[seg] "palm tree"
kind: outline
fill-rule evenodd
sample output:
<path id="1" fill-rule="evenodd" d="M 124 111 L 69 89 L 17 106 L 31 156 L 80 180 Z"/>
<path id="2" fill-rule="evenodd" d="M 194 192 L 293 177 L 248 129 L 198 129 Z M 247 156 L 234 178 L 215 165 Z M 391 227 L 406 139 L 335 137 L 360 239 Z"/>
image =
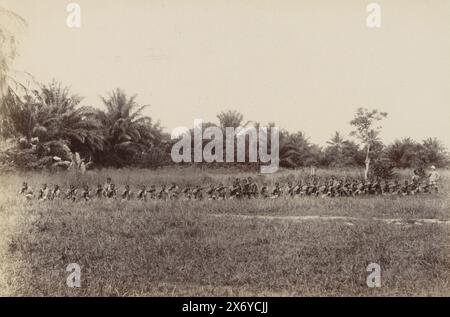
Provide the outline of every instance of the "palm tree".
<path id="1" fill-rule="evenodd" d="M 341 150 L 344 144 L 345 140 L 341 135 L 340 132 L 336 131 L 334 135 L 330 140 L 326 142 L 329 146 Z"/>
<path id="2" fill-rule="evenodd" d="M 397 140 L 386 148 L 385 153 L 386 158 L 396 167 L 401 168 L 408 168 L 413 166 L 417 164 L 418 160 L 418 147 L 419 145 L 410 138 L 405 138 L 401 140 Z"/>
<path id="3" fill-rule="evenodd" d="M 342 145 L 342 149 L 341 156 L 342 161 L 340 163 L 341 166 L 355 166 L 362 165 L 364 162 L 363 154 L 360 150 L 358 145 L 354 142 L 349 140 L 345 140 Z M 376 154 L 377 156 L 379 151 L 379 150 L 382 146 L 382 144 L 380 143 L 376 143 L 374 147 Z"/>
<path id="4" fill-rule="evenodd" d="M 19 166 L 27 168 L 41 168 L 45 166 L 53 166 L 58 159 L 54 158 L 59 156 L 60 162 L 67 168 L 76 156 L 82 161 L 79 154 L 85 158 L 89 157 L 89 161 L 96 152 L 103 151 L 105 147 L 105 141 L 100 123 L 96 118 L 97 111 L 90 107 L 79 107 L 81 98 L 71 94 L 68 88 L 62 87 L 60 83 L 54 82 L 48 85 L 43 85 L 37 90 L 32 91 L 21 98 L 10 90 L 3 101 L 3 112 L 7 118 L 7 124 L 2 135 L 6 137 L 13 137 L 18 141 L 16 147 L 11 148 L 11 157 Z"/>
<path id="5" fill-rule="evenodd" d="M 142 114 L 142 111 L 150 106 L 147 105 L 140 106 L 135 100 L 136 96 L 128 97 L 125 92 L 118 88 L 115 90 L 106 98 L 102 97 L 103 103 L 107 111 L 99 111 L 96 116 L 100 121 L 104 130 L 104 134 L 109 147 L 109 150 L 118 155 L 130 155 L 141 152 L 147 147 L 151 146 L 157 137 L 154 132 L 159 131 L 158 125 L 153 124 L 151 118 Z"/>
<path id="6" fill-rule="evenodd" d="M 244 124 L 242 124 L 243 122 L 243 115 L 240 113 L 234 110 L 227 110 L 229 111 L 219 113 L 217 116 L 218 120 L 219 120 L 220 126 L 223 129 L 229 127 L 235 128 L 240 127 L 246 127 L 252 121 L 248 121 Z"/>
<path id="7" fill-rule="evenodd" d="M 422 141 L 420 148 L 420 152 L 419 156 L 424 164 L 430 164 L 440 166 L 446 165 L 449 161 L 449 155 L 444 145 L 436 138 L 431 138 L 431 137 Z"/>
<path id="8" fill-rule="evenodd" d="M 341 136 L 340 132 L 336 131 L 334 135 L 330 140 L 326 142 L 329 145 L 326 149 L 327 155 L 330 159 L 332 161 L 328 162 L 334 166 L 338 165 L 337 166 L 341 165 L 343 160 L 342 155 L 345 139 Z"/>
<path id="9" fill-rule="evenodd" d="M 280 167 L 281 166 L 283 167 L 294 168 L 298 166 L 298 159 L 301 158 L 302 154 L 294 144 L 292 143 L 285 142 L 281 142 L 279 150 Z"/>
<path id="10" fill-rule="evenodd" d="M 317 149 L 313 149 L 309 141 L 309 139 L 304 133 L 300 131 L 292 134 L 286 131 L 282 131 L 280 135 L 280 165 L 284 167 L 293 167 L 306 166 L 312 164 L 318 164 L 317 159 L 315 153 Z"/>
<path id="11" fill-rule="evenodd" d="M 9 133 L 14 133 L 25 138 L 29 141 L 33 138 L 38 138 L 40 142 L 46 142 L 58 140 L 62 140 L 69 144 L 70 148 L 75 152 L 84 152 L 91 153 L 104 150 L 105 141 L 101 129 L 99 129 L 100 122 L 95 117 L 97 111 L 90 107 L 78 107 L 82 99 L 75 95 L 71 95 L 68 87 L 62 87 L 60 83 L 52 82 L 51 84 L 42 86 L 40 91 L 34 91 L 22 99 L 10 93 L 5 101 L 5 105 L 6 113 L 10 121 Z"/>

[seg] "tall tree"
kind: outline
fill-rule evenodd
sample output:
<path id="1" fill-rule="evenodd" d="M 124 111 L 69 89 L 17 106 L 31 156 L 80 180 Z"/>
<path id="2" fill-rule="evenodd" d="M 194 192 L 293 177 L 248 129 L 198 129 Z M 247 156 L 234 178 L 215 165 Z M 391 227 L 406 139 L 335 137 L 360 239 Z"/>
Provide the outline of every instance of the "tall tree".
<path id="1" fill-rule="evenodd" d="M 106 110 L 98 112 L 97 116 L 101 122 L 109 149 L 109 154 L 114 154 L 116 159 L 121 161 L 120 164 L 124 163 L 134 155 L 143 152 L 146 148 L 151 147 L 154 141 L 160 133 L 159 125 L 153 123 L 151 118 L 142 114 L 143 110 L 150 106 L 148 105 L 139 105 L 136 101 L 136 95 L 130 97 L 122 90 L 117 88 L 106 97 L 101 97 Z M 106 153 L 106 157 L 102 157 L 105 159 L 112 158 Z"/>
<path id="2" fill-rule="evenodd" d="M 373 110 L 369 110 L 365 108 L 358 108 L 353 120 L 349 123 L 356 129 L 350 133 L 351 135 L 357 137 L 363 145 L 365 149 L 366 153 L 365 164 L 365 171 L 364 176 L 367 180 L 371 161 L 370 155 L 372 146 L 377 142 L 381 127 L 376 125 L 378 122 L 387 117 L 387 113 L 375 109 Z"/>
<path id="3" fill-rule="evenodd" d="M 224 111 L 218 114 L 217 117 L 219 121 L 221 129 L 222 128 L 232 127 L 234 128 L 247 126 L 250 121 L 249 121 L 244 124 L 243 123 L 243 118 L 244 118 L 242 114 L 234 110 L 227 110 L 229 111 Z"/>
<path id="4" fill-rule="evenodd" d="M 326 142 L 328 146 L 325 151 L 326 151 L 327 156 L 330 161 L 329 163 L 334 166 L 337 165 L 342 165 L 343 157 L 342 159 L 343 150 L 345 139 L 341 136 L 340 132 L 336 131 L 332 138 Z"/>
<path id="5" fill-rule="evenodd" d="M 358 145 L 351 141 L 345 139 L 339 132 L 335 132 L 334 136 L 326 143 L 329 145 L 325 148 L 324 159 L 324 163 L 325 165 L 334 167 L 339 166 L 339 167 L 346 166 L 353 166 L 360 165 L 360 151 Z"/>
<path id="6" fill-rule="evenodd" d="M 294 133 L 290 133 L 286 131 L 282 131 L 280 135 L 280 165 L 288 167 L 292 167 L 307 166 L 312 164 L 315 165 L 319 164 L 321 151 L 319 147 L 313 147 L 309 141 L 309 138 L 301 131 Z"/>
<path id="7" fill-rule="evenodd" d="M 405 138 L 401 140 L 395 140 L 391 145 L 387 146 L 384 152 L 387 159 L 392 163 L 394 167 L 399 168 L 407 168 L 414 167 L 420 163 L 419 157 L 420 145 L 410 138 Z"/>
<path id="8" fill-rule="evenodd" d="M 342 149 L 343 145 L 345 141 L 345 139 L 341 136 L 340 132 L 336 131 L 332 138 L 328 141 L 326 143 L 330 146 L 338 149 Z"/>
<path id="9" fill-rule="evenodd" d="M 422 143 L 419 152 L 419 156 L 423 163 L 424 164 L 430 164 L 443 167 L 449 163 L 449 154 L 445 146 L 436 138 L 431 138 L 431 137 L 422 141 Z"/>
<path id="10" fill-rule="evenodd" d="M 95 118 L 96 110 L 90 107 L 83 107 L 79 105 L 82 99 L 78 96 L 70 93 L 69 89 L 56 82 L 53 82 L 48 85 L 43 85 L 39 90 L 35 90 L 21 99 L 10 91 L 4 102 L 4 109 L 8 119 L 8 130 L 5 131 L 5 137 L 15 136 L 24 138 L 29 141 L 33 138 L 38 138 L 40 143 L 52 141 L 61 140 L 68 143 L 74 152 L 79 152 L 90 153 L 103 150 L 104 144 L 104 140 L 102 132 L 99 128 L 100 123 Z"/>

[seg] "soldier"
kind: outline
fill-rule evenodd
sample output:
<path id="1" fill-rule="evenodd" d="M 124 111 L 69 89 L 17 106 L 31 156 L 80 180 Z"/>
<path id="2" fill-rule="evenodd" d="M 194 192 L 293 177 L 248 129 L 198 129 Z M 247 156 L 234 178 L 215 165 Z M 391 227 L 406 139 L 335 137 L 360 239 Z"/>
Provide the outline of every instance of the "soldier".
<path id="1" fill-rule="evenodd" d="M 27 182 L 23 182 L 22 187 L 19 193 L 21 195 L 26 196 L 24 197 L 28 200 L 30 200 L 34 197 L 33 190 L 32 192 L 31 187 L 28 186 Z"/>
<path id="2" fill-rule="evenodd" d="M 293 189 L 294 195 L 299 195 L 301 191 L 302 183 L 301 179 L 300 178 L 296 184 Z"/>
<path id="3" fill-rule="evenodd" d="M 38 200 L 43 201 L 43 200 L 47 200 L 49 197 L 49 189 L 47 185 L 47 184 L 44 183 L 39 191 L 38 198 Z"/>
<path id="4" fill-rule="evenodd" d="M 192 192 L 193 196 L 194 199 L 201 200 L 203 199 L 203 191 L 202 193 L 203 187 L 202 189 L 201 185 L 197 185 L 193 190 Z"/>
<path id="5" fill-rule="evenodd" d="M 179 188 L 174 181 L 171 185 L 168 189 L 168 193 L 169 199 L 177 199 L 179 196 Z"/>
<path id="6" fill-rule="evenodd" d="M 377 178 L 372 185 L 371 189 L 372 193 L 372 194 L 379 195 L 383 192 L 382 191 L 380 180 L 381 179 Z"/>
<path id="7" fill-rule="evenodd" d="M 348 178 L 343 178 L 340 183 L 341 183 L 340 189 L 339 192 L 340 196 L 342 196 L 347 197 L 351 195 L 350 192 L 350 184 Z"/>
<path id="8" fill-rule="evenodd" d="M 260 197 L 264 198 L 268 198 L 269 197 L 268 186 L 266 182 L 264 182 L 261 188 L 260 193 Z"/>
<path id="9" fill-rule="evenodd" d="M 251 197 L 251 193 L 250 184 L 246 178 L 243 178 L 242 181 L 242 197 L 246 197 L 249 198 Z"/>
<path id="10" fill-rule="evenodd" d="M 328 180 L 328 190 L 327 195 L 334 198 L 336 189 L 337 183 L 337 181 L 334 176 L 330 176 L 332 177 Z"/>
<path id="11" fill-rule="evenodd" d="M 339 191 L 339 196 L 347 197 L 351 196 L 351 190 L 350 186 L 351 186 L 348 179 L 347 178 L 341 182 L 341 185 Z"/>
<path id="12" fill-rule="evenodd" d="M 83 190 L 81 194 L 81 196 L 85 201 L 89 201 L 91 198 L 90 190 L 88 185 L 87 184 L 83 186 Z"/>
<path id="13" fill-rule="evenodd" d="M 418 180 L 414 180 L 416 181 L 412 181 L 409 185 L 409 192 L 411 195 L 415 195 L 415 194 L 419 193 L 420 184 Z"/>
<path id="14" fill-rule="evenodd" d="M 109 188 L 106 194 L 107 199 L 108 198 L 111 198 L 116 199 L 117 197 L 117 191 L 114 183 L 111 183 L 109 186 Z"/>
<path id="15" fill-rule="evenodd" d="M 350 196 L 355 196 L 355 192 L 357 187 L 357 183 L 355 179 L 350 178 L 348 188 Z"/>
<path id="16" fill-rule="evenodd" d="M 351 191 L 353 198 L 356 194 L 356 193 L 358 186 L 358 180 L 356 179 L 352 179 L 351 182 Z"/>
<path id="17" fill-rule="evenodd" d="M 109 193 L 111 189 L 112 181 L 110 177 L 107 177 L 106 182 L 103 187 L 104 191 L 104 196 L 107 197 L 108 197 L 108 193 Z"/>
<path id="18" fill-rule="evenodd" d="M 311 195 L 317 197 L 319 194 L 318 187 L 318 183 L 317 179 L 314 179 L 312 182 L 310 190 Z"/>
<path id="19" fill-rule="evenodd" d="M 418 193 L 428 193 L 428 185 L 426 184 L 421 183 L 423 182 L 419 182 L 418 187 Z"/>
<path id="20" fill-rule="evenodd" d="M 157 194 L 157 198 L 163 200 L 167 200 L 168 196 L 168 194 L 167 189 L 165 184 L 162 184 L 160 191 Z"/>
<path id="21" fill-rule="evenodd" d="M 395 180 L 391 187 L 390 192 L 390 193 L 395 194 L 399 194 L 400 192 L 400 185 L 398 181 L 399 180 Z"/>
<path id="22" fill-rule="evenodd" d="M 156 185 L 152 184 L 147 192 L 150 194 L 150 199 L 152 199 L 153 200 L 157 198 L 157 194 Z"/>
<path id="23" fill-rule="evenodd" d="M 104 197 L 104 189 L 102 185 L 98 183 L 96 192 L 95 197 L 98 199 L 102 199 L 100 198 Z"/>
<path id="24" fill-rule="evenodd" d="M 305 184 L 305 192 L 306 196 L 310 196 L 312 195 L 313 187 L 310 181 L 311 180 L 307 180 Z"/>
<path id="25" fill-rule="evenodd" d="M 334 193 L 334 182 L 333 178 L 332 178 L 327 181 L 327 191 L 326 196 L 328 197 L 332 197 Z"/>
<path id="26" fill-rule="evenodd" d="M 440 175 L 439 174 L 436 170 L 435 166 L 431 166 L 431 171 L 428 176 L 429 180 L 429 188 L 434 191 L 437 192 L 439 191 L 438 187 L 438 183 L 440 179 Z"/>
<path id="27" fill-rule="evenodd" d="M 418 183 L 420 180 L 419 170 L 418 169 L 414 169 L 413 172 L 413 174 L 411 178 L 411 182 L 414 183 Z"/>
<path id="28" fill-rule="evenodd" d="M 137 199 L 140 200 L 146 201 L 147 199 L 147 194 L 146 187 L 145 185 L 141 185 L 140 189 L 137 194 Z"/>
<path id="29" fill-rule="evenodd" d="M 283 194 L 283 192 L 278 181 L 277 183 L 276 181 L 274 189 L 272 190 L 272 194 L 271 198 L 273 199 L 278 198 Z"/>
<path id="30" fill-rule="evenodd" d="M 295 186 L 294 187 L 291 181 L 289 181 L 287 185 L 287 194 L 291 197 L 293 197 L 295 194 L 294 190 Z"/>
<path id="31" fill-rule="evenodd" d="M 334 178 L 331 189 L 331 196 L 334 197 L 339 197 L 341 193 L 340 194 L 341 188 L 341 183 L 339 179 L 338 178 Z"/>
<path id="32" fill-rule="evenodd" d="M 411 178 L 411 183 L 417 184 L 420 183 L 421 179 L 420 175 L 419 177 L 419 173 L 416 168 L 413 172 L 413 174 Z"/>
<path id="33" fill-rule="evenodd" d="M 325 182 L 323 182 L 320 186 L 319 184 L 318 191 L 318 195 L 319 195 L 323 198 L 327 197 L 328 195 L 329 190 L 327 184 L 326 180 Z"/>
<path id="34" fill-rule="evenodd" d="M 188 185 L 182 190 L 183 198 L 185 200 L 190 200 L 192 198 L 191 193 L 192 189 L 191 191 L 191 187 L 192 186 Z"/>
<path id="35" fill-rule="evenodd" d="M 60 199 L 61 195 L 61 191 L 59 185 L 55 184 L 53 189 L 50 194 L 50 199 L 52 200 L 56 199 Z"/>
<path id="36" fill-rule="evenodd" d="M 426 172 L 425 169 L 421 166 L 416 169 L 415 170 L 415 175 L 416 173 L 419 177 L 419 178 L 421 181 L 425 179 L 427 175 L 426 176 Z"/>
<path id="37" fill-rule="evenodd" d="M 372 184 L 370 180 L 368 179 L 367 179 L 364 184 L 364 188 L 363 191 L 365 195 L 366 193 L 366 195 L 371 193 L 372 188 Z"/>
<path id="38" fill-rule="evenodd" d="M 209 187 L 206 192 L 206 193 L 208 196 L 208 200 L 216 200 L 215 189 L 214 185 L 212 184 L 211 183 Z"/>
<path id="39" fill-rule="evenodd" d="M 339 197 L 343 195 L 343 181 L 340 179 L 336 178 L 334 184 L 335 192 L 335 196 L 338 197 Z"/>
<path id="40" fill-rule="evenodd" d="M 122 194 L 121 195 L 122 201 L 127 201 L 131 199 L 132 199 L 132 192 L 129 185 L 127 184 L 126 183 L 125 188 Z"/>
<path id="41" fill-rule="evenodd" d="M 399 191 L 399 195 L 400 194 L 404 196 L 409 195 L 410 193 L 410 188 L 408 180 L 405 180 L 403 186 L 402 185 Z"/>
<path id="42" fill-rule="evenodd" d="M 298 194 L 302 196 L 306 195 L 308 188 L 307 184 L 306 182 L 302 184 L 302 183 L 300 180 L 298 187 L 299 185 L 299 189 L 297 190 Z"/>
<path id="43" fill-rule="evenodd" d="M 365 190 L 365 186 L 363 180 L 360 180 L 357 185 L 357 188 L 355 192 L 356 195 L 363 195 L 365 193 L 364 188 Z"/>
<path id="44" fill-rule="evenodd" d="M 248 177 L 249 190 L 250 190 L 251 197 L 256 198 L 258 197 L 258 185 L 253 181 L 251 177 Z"/>
<path id="45" fill-rule="evenodd" d="M 226 192 L 227 194 L 226 187 L 221 183 L 219 183 L 219 186 L 215 188 L 216 195 L 218 200 L 222 200 L 226 199 Z"/>
<path id="46" fill-rule="evenodd" d="M 23 182 L 22 185 L 22 186 L 19 192 L 19 195 L 25 195 L 29 189 L 27 182 Z"/>
<path id="47" fill-rule="evenodd" d="M 73 202 L 76 201 L 77 197 L 77 189 L 74 185 L 70 185 L 69 189 L 67 190 L 65 198 L 68 199 L 72 200 Z"/>
<path id="48" fill-rule="evenodd" d="M 230 191 L 230 198 L 232 199 L 237 198 L 241 198 L 242 191 L 242 187 L 241 187 L 239 178 L 236 178 L 232 187 Z"/>

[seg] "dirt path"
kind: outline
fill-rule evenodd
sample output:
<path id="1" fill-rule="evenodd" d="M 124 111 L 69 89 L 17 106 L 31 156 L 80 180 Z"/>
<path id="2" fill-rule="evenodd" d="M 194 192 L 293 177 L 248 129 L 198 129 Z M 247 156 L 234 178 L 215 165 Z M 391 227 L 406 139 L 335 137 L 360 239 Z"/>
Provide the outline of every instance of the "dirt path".
<path id="1" fill-rule="evenodd" d="M 367 218 L 344 216 L 318 216 L 314 215 L 310 216 L 280 216 L 258 215 L 225 214 L 212 214 L 213 217 L 231 217 L 238 218 L 246 220 L 247 219 L 275 220 L 302 221 L 318 220 L 323 221 L 328 221 L 339 220 L 346 221 L 346 225 L 354 225 L 354 221 L 371 220 L 385 222 L 385 223 L 397 225 L 419 225 L 435 223 L 434 224 L 450 225 L 450 220 L 428 219 L 409 219 L 391 218 L 393 219 L 385 218 Z"/>

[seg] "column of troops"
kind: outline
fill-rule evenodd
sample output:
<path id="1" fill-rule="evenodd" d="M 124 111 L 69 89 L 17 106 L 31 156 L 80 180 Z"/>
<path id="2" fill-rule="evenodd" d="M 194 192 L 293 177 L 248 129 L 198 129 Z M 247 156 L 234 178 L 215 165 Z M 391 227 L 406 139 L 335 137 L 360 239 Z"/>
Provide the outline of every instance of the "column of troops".
<path id="1" fill-rule="evenodd" d="M 321 180 L 315 177 L 305 180 L 299 180 L 295 182 L 288 181 L 283 187 L 278 181 L 270 188 L 266 182 L 259 185 L 250 177 L 246 178 L 236 178 L 230 186 L 226 186 L 222 183 L 214 184 L 204 187 L 200 185 L 179 187 L 175 182 L 168 186 L 164 184 L 158 187 L 154 185 L 148 186 L 142 185 L 134 192 L 128 184 L 120 191 L 109 177 L 104 185 L 100 184 L 96 188 L 92 189 L 87 185 L 78 188 L 72 184 L 64 193 L 58 184 L 51 188 L 45 183 L 35 194 L 25 181 L 19 193 L 28 199 L 49 200 L 65 199 L 73 201 L 82 200 L 86 201 L 97 199 L 144 200 L 170 200 L 174 199 L 191 200 L 200 200 L 204 199 L 213 200 L 261 198 L 275 199 L 282 197 L 310 196 L 315 197 L 349 197 L 371 195 L 400 195 L 404 196 L 428 193 L 438 192 L 437 179 L 430 179 L 425 182 L 414 176 L 411 180 L 405 180 L 401 183 L 397 180 L 391 182 L 378 179 L 365 181 L 348 178 L 333 177 Z"/>

